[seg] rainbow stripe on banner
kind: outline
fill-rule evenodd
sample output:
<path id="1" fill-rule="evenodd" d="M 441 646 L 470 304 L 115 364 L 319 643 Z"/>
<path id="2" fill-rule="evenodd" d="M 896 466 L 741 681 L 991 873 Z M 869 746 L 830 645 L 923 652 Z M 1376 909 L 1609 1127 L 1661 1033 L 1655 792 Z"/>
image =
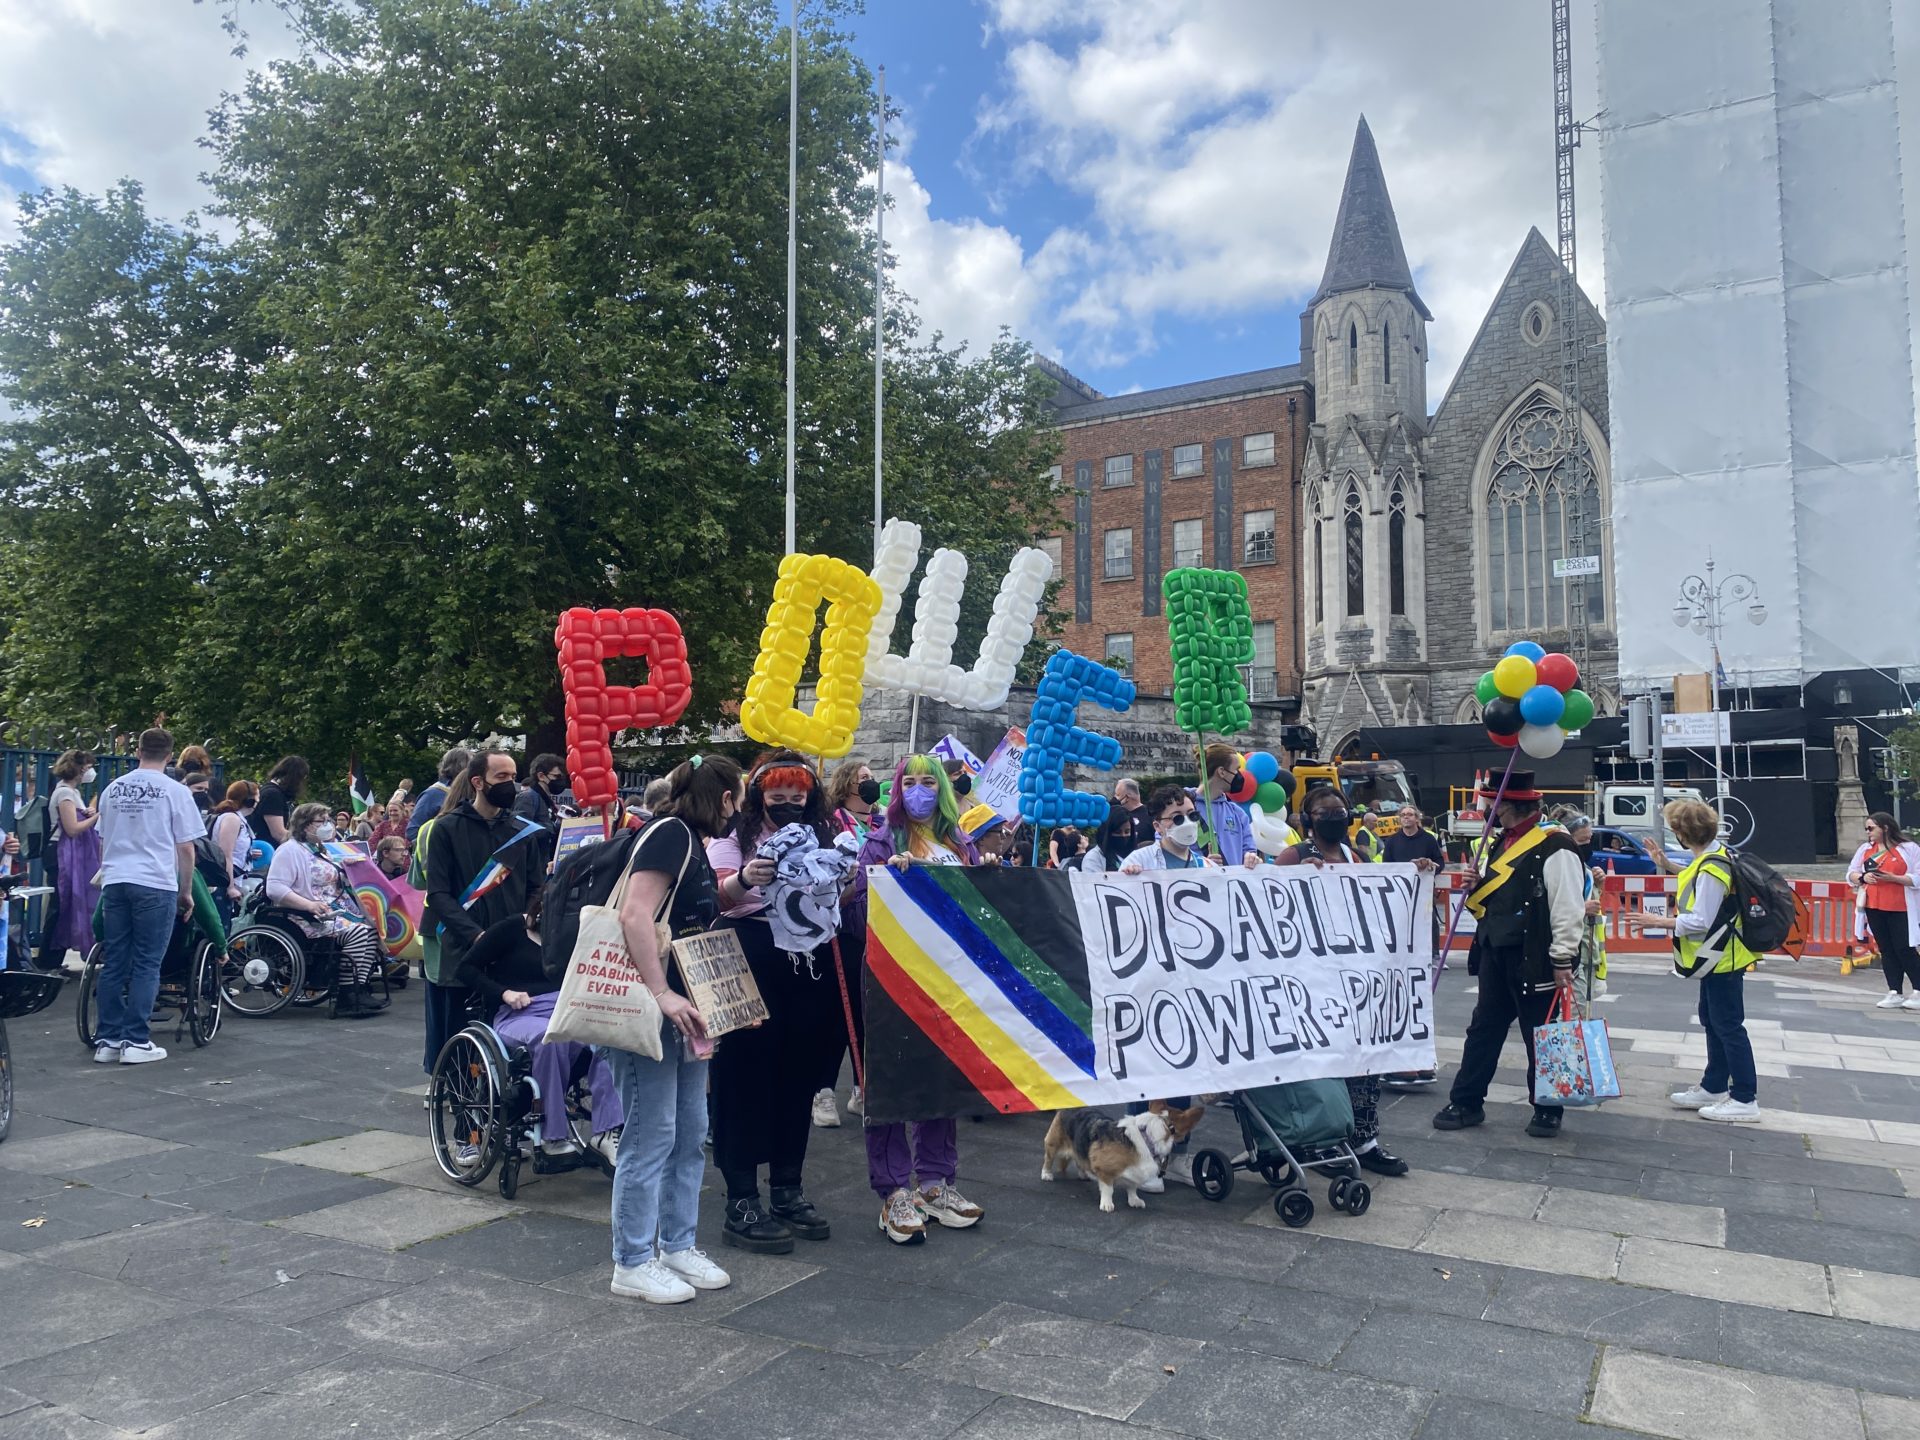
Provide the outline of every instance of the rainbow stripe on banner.
<path id="1" fill-rule="evenodd" d="M 871 874 L 867 941 L 868 1063 L 900 1081 L 886 1087 L 877 1118 L 951 1114 L 970 1108 L 1019 1113 L 1083 1105 L 1075 1084 L 1095 1077 L 1093 1025 L 1083 949 L 1065 873 L 916 865 L 905 871 L 877 867 Z M 945 1064 L 914 1051 L 935 1047 Z"/>

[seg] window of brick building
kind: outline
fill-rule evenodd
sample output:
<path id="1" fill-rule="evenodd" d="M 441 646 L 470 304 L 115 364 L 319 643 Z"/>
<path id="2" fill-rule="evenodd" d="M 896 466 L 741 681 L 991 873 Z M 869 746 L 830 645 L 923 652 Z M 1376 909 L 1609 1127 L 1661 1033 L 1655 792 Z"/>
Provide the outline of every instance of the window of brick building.
<path id="1" fill-rule="evenodd" d="M 1200 567 L 1202 563 L 1203 545 L 1203 521 L 1199 519 L 1175 520 L 1173 529 L 1172 566 L 1176 568 Z"/>
<path id="2" fill-rule="evenodd" d="M 1133 574 L 1132 551 L 1133 532 L 1130 527 L 1106 530 L 1103 538 L 1104 576 L 1108 579 L 1128 578 Z"/>
<path id="3" fill-rule="evenodd" d="M 1271 510 L 1247 511 L 1243 518 L 1244 545 L 1243 563 L 1252 564 L 1272 563 L 1276 558 L 1275 527 L 1275 512 Z"/>
<path id="4" fill-rule="evenodd" d="M 1061 536 L 1049 536 L 1039 541 L 1038 546 L 1048 557 L 1052 564 L 1052 578 L 1059 579 L 1063 574 L 1062 561 L 1063 541 Z"/>
<path id="5" fill-rule="evenodd" d="M 1243 438 L 1243 466 L 1250 467 L 1271 465 L 1275 463 L 1275 436 L 1272 431 L 1260 434 L 1250 435 Z"/>
<path id="6" fill-rule="evenodd" d="M 1046 473 L 1051 488 L 1056 489 L 1061 488 L 1063 476 L 1062 467 L 1057 464 L 1049 467 Z"/>
<path id="7" fill-rule="evenodd" d="M 1134 635 L 1129 632 L 1105 635 L 1105 657 L 1108 662 L 1120 662 L 1126 673 L 1132 674 L 1134 655 Z"/>
<path id="8" fill-rule="evenodd" d="M 1103 487 L 1109 488 L 1133 485 L 1133 458 L 1130 454 L 1105 458 L 1103 473 Z"/>
<path id="9" fill-rule="evenodd" d="M 1251 699 L 1273 699 L 1277 694 L 1275 639 L 1275 621 L 1261 621 L 1253 623 L 1253 659 L 1249 687 Z"/>
<path id="10" fill-rule="evenodd" d="M 1203 446 L 1197 443 L 1176 446 L 1173 450 L 1173 478 L 1190 478 L 1202 475 L 1204 470 Z"/>

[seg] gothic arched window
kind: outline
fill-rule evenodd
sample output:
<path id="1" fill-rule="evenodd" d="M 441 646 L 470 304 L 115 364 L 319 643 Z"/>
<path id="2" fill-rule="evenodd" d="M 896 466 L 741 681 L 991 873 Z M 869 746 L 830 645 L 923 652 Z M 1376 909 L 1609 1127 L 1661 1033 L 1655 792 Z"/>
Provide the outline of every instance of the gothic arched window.
<path id="1" fill-rule="evenodd" d="M 1365 615 L 1363 511 L 1360 495 L 1356 488 L 1349 488 L 1343 502 L 1343 519 L 1346 614 L 1351 618 Z"/>
<path id="2" fill-rule="evenodd" d="M 1390 322 L 1383 320 L 1382 331 L 1382 377 L 1383 383 L 1392 384 L 1391 350 L 1391 339 Z"/>
<path id="3" fill-rule="evenodd" d="M 1315 624 L 1325 624 L 1325 554 L 1324 550 L 1325 530 L 1324 520 L 1316 518 L 1314 525 L 1313 571 L 1314 617 Z"/>
<path id="4" fill-rule="evenodd" d="M 1600 494 L 1591 454 L 1582 444 L 1575 468 L 1573 426 L 1561 405 L 1544 393 L 1535 393 L 1513 417 L 1497 439 L 1485 492 L 1490 629 L 1497 632 L 1566 628 L 1568 603 L 1577 585 L 1584 585 L 1588 623 L 1606 624 L 1605 580 L 1555 580 L 1553 563 L 1561 558 L 1600 554 Z"/>
<path id="5" fill-rule="evenodd" d="M 1396 480 L 1389 508 L 1389 564 L 1390 614 L 1397 616 L 1407 615 L 1406 590 L 1406 499 L 1404 490 Z"/>
<path id="6" fill-rule="evenodd" d="M 1359 368 L 1357 322 L 1350 322 L 1349 329 L 1347 367 L 1347 380 L 1350 385 L 1358 383 Z"/>

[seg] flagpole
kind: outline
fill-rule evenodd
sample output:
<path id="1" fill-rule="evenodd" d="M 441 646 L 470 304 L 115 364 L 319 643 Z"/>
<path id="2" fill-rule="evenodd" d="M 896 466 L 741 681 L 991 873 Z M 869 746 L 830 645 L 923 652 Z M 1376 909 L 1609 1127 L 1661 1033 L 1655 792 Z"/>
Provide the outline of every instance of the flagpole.
<path id="1" fill-rule="evenodd" d="M 883 524 L 883 403 L 885 283 L 884 264 L 885 133 L 886 111 L 885 69 L 883 64 L 878 69 L 877 166 L 875 215 L 876 253 L 875 272 L 874 479 L 874 546 L 877 561 Z"/>
<path id="2" fill-rule="evenodd" d="M 797 135 L 798 113 L 798 0 L 792 0 L 790 34 L 789 158 L 789 221 L 787 253 L 786 378 L 785 413 L 785 553 L 790 555 L 796 552 L 795 457 L 795 377 L 797 258 Z"/>

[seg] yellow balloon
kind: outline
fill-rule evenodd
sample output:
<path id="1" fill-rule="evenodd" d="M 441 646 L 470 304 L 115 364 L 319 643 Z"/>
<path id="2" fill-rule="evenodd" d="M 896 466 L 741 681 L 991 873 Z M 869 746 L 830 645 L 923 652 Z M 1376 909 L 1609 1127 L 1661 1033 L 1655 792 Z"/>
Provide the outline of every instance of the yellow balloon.
<path id="1" fill-rule="evenodd" d="M 1534 662 L 1523 655 L 1507 655 L 1498 661 L 1493 669 L 1495 686 L 1501 695 L 1517 700 L 1537 684 L 1537 668 Z"/>
<path id="2" fill-rule="evenodd" d="M 850 752 L 859 723 L 868 637 L 881 599 L 878 584 L 862 570 L 834 557 L 793 555 L 784 557 L 765 621 L 761 647 L 739 711 L 743 731 L 755 741 L 838 759 Z M 828 605 L 820 640 L 820 679 L 815 714 L 809 715 L 794 704 L 798 681 L 812 642 L 814 617 L 824 599 Z"/>

